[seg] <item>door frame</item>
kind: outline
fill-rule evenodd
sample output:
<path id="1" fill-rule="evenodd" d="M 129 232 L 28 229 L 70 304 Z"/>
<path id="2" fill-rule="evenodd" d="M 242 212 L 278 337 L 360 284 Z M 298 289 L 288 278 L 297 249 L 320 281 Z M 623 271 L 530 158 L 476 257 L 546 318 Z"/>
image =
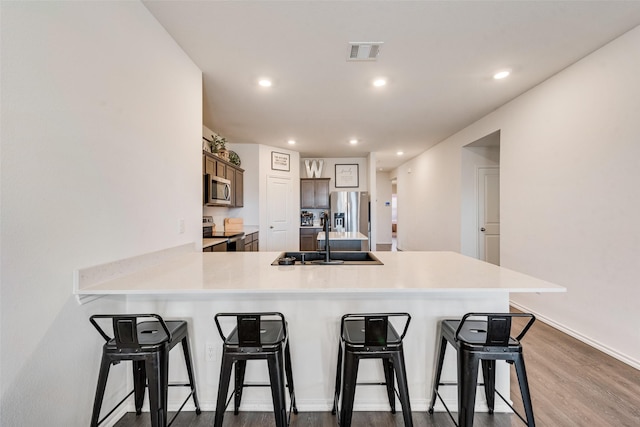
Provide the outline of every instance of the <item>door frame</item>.
<path id="1" fill-rule="evenodd" d="M 480 230 L 483 225 L 480 223 L 481 213 L 481 207 L 484 205 L 481 203 L 480 184 L 480 172 L 483 170 L 498 170 L 498 177 L 500 177 L 500 166 L 495 166 L 476 166 L 476 177 L 475 182 L 476 180 L 476 250 L 477 258 L 484 261 L 485 260 L 480 257 L 483 252 L 481 247 L 484 242 L 483 241 Z M 500 212 L 500 204 L 499 202 L 497 208 Z M 500 260 L 500 255 L 498 255 L 498 260 Z"/>

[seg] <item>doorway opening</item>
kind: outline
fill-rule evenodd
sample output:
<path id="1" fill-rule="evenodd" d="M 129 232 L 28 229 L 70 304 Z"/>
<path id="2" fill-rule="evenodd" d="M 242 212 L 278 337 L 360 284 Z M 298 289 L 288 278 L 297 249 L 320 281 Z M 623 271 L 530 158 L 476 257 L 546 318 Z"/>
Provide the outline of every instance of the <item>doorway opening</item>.
<path id="1" fill-rule="evenodd" d="M 391 213 L 392 244 L 391 251 L 397 251 L 397 227 L 398 223 L 397 216 L 397 180 L 393 180 L 392 183 Z"/>
<path id="2" fill-rule="evenodd" d="M 396 196 L 396 178 L 390 172 L 376 171 L 376 199 L 377 221 L 378 225 L 376 226 L 377 238 L 374 251 L 394 251 L 396 247 L 395 225 L 397 221 L 395 198 Z"/>
<path id="3" fill-rule="evenodd" d="M 463 147 L 462 153 L 461 206 L 461 252 L 466 255 L 500 265 L 500 181 L 499 175 L 500 165 L 500 131 L 498 130 L 479 139 Z"/>

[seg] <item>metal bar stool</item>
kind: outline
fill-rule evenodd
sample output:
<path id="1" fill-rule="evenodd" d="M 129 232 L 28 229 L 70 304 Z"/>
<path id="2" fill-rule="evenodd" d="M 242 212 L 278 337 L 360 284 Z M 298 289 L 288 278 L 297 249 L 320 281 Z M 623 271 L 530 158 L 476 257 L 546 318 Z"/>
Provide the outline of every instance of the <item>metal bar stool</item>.
<path id="1" fill-rule="evenodd" d="M 524 423 L 530 427 L 535 427 L 533 412 L 522 350 L 521 340 L 535 321 L 535 316 L 527 313 L 468 313 L 460 320 L 444 320 L 440 321 L 441 331 L 441 339 L 439 344 L 437 368 L 433 383 L 431 403 L 428 411 L 432 415 L 436 397 L 439 398 L 452 420 L 457 426 L 472 427 L 477 385 L 484 385 L 489 413 L 493 414 L 496 394 L 509 406 Z M 495 388 L 495 360 L 504 360 L 515 366 L 526 416 L 526 421 Z M 457 366 L 458 378 L 457 383 L 441 383 L 441 376 L 447 342 L 457 350 Z M 458 424 L 438 392 L 439 386 L 451 386 L 458 385 Z M 530 319 L 515 339 L 511 337 L 512 317 L 523 317 Z M 479 362 L 481 361 L 484 384 L 477 384 Z"/>
<path id="2" fill-rule="evenodd" d="M 215 315 L 215 322 L 219 333 L 223 341 L 223 350 L 214 427 L 221 427 L 227 406 L 234 397 L 234 415 L 238 414 L 244 387 L 257 386 L 270 386 L 272 395 L 274 410 L 276 427 L 287 427 L 291 418 L 287 417 L 285 387 L 289 390 L 290 400 L 289 417 L 291 412 L 298 414 L 297 410 L 291 365 L 291 359 L 288 338 L 287 325 L 283 314 L 275 312 L 261 312 L 259 313 L 219 313 Z M 270 384 L 245 384 L 244 379 L 247 361 L 257 359 L 266 360 L 269 372 Z M 229 334 L 224 333 L 220 321 L 224 317 L 235 317 L 236 321 L 233 329 Z M 231 396 L 227 399 L 231 373 L 235 365 L 234 389 Z M 286 373 L 286 385 L 284 378 Z"/>
<path id="3" fill-rule="evenodd" d="M 197 415 L 201 413 L 197 397 L 188 334 L 187 322 L 182 320 L 165 321 L 157 314 L 128 314 L 124 315 L 105 314 L 91 316 L 90 321 L 106 341 L 104 345 L 91 422 L 91 427 L 96 427 L 110 415 L 130 396 L 134 394 L 136 414 L 141 414 L 146 386 L 149 390 L 150 415 L 152 427 L 165 427 L 171 425 L 188 400 L 193 397 Z M 110 366 L 128 360 L 132 361 L 134 384 L 134 389 L 100 420 L 99 418 Z M 189 384 L 168 384 L 168 374 L 169 352 L 177 343 L 181 343 L 189 379 Z M 191 391 L 171 420 L 167 423 L 167 392 L 169 386 L 180 386 L 189 387 Z M 110 337 L 100 325 L 97 319 L 111 319 L 114 337 Z M 140 319 L 156 319 L 142 321 Z"/>
<path id="4" fill-rule="evenodd" d="M 402 406 L 404 423 L 406 427 L 413 427 L 402 341 L 406 334 L 411 318 L 408 313 L 368 313 L 366 314 L 346 314 L 342 317 L 334 399 L 332 414 L 337 413 L 341 393 L 342 399 L 338 421 L 340 427 L 347 427 L 351 425 L 356 385 L 385 385 L 392 413 L 395 413 L 395 396 L 398 395 Z M 381 359 L 386 382 L 368 383 L 357 383 L 357 375 L 360 359 Z M 389 321 L 389 317 L 397 317 L 406 318 L 402 334 L 398 334 L 395 328 Z M 398 391 L 394 386 L 394 372 L 398 386 Z M 344 364 L 342 359 L 344 351 Z"/>

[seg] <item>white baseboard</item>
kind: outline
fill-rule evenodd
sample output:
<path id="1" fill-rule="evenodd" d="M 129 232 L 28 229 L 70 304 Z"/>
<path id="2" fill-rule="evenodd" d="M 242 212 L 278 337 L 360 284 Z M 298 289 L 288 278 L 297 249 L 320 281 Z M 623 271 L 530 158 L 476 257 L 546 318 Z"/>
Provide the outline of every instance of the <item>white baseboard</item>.
<path id="1" fill-rule="evenodd" d="M 586 344 L 622 362 L 640 370 L 640 361 L 635 359 L 586 336 L 551 319 L 524 306 L 511 301 L 510 300 L 510 305 L 521 311 L 531 313 L 535 315 L 537 319 Z"/>
<path id="2" fill-rule="evenodd" d="M 120 407 L 113 413 L 107 418 L 106 418 L 101 426 L 108 427 L 112 427 L 129 411 L 127 407 L 127 405 L 123 405 Z M 132 409 L 133 411 L 136 409 Z"/>

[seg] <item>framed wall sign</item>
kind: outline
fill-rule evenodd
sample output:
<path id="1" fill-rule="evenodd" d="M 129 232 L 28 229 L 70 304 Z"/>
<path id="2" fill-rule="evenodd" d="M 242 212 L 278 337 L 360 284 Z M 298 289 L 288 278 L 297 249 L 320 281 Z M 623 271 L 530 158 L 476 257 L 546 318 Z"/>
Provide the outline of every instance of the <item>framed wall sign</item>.
<path id="1" fill-rule="evenodd" d="M 335 164 L 335 188 L 355 188 L 359 187 L 359 164 Z"/>
<path id="2" fill-rule="evenodd" d="M 271 169 L 274 170 L 286 171 L 290 171 L 290 155 L 285 153 L 273 152 L 272 150 L 271 163 Z"/>

